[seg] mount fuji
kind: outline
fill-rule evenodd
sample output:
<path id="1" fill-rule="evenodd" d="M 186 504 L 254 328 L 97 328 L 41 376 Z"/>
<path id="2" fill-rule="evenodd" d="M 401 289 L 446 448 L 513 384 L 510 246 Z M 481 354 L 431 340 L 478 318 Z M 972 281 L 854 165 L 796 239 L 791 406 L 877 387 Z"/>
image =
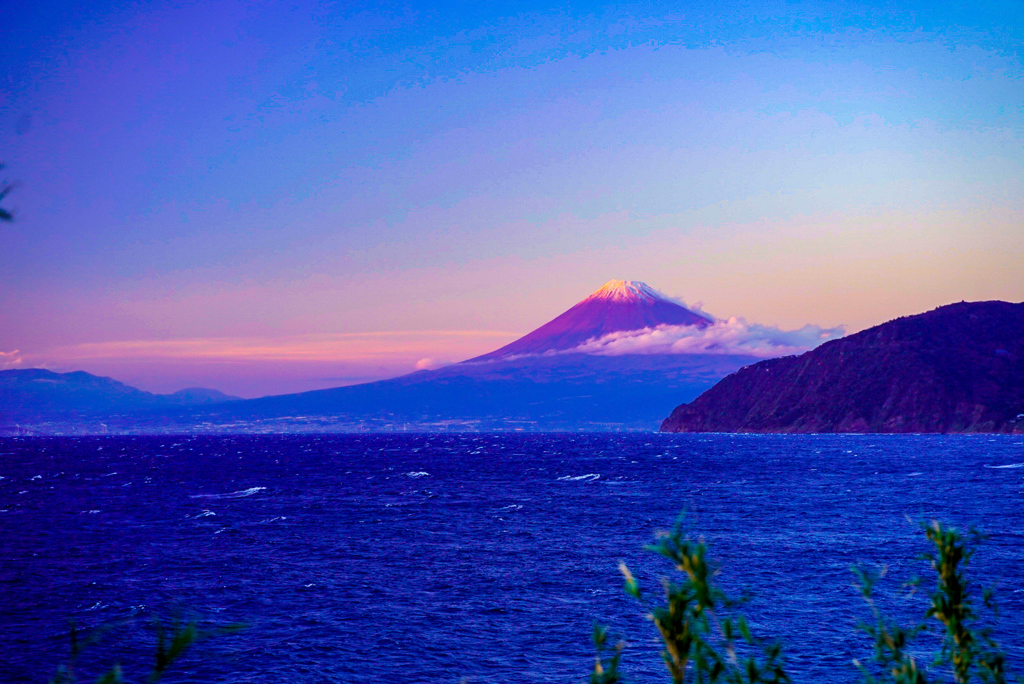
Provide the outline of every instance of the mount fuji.
<path id="1" fill-rule="evenodd" d="M 163 432 L 245 432 L 440 430 L 656 430 L 662 420 L 678 403 L 691 401 L 725 376 L 761 358 L 739 354 L 715 353 L 643 353 L 609 354 L 587 353 L 587 347 L 607 336 L 632 331 L 653 331 L 669 325 L 698 334 L 715 322 L 708 316 L 691 310 L 639 281 L 612 280 L 560 315 L 504 347 L 457 364 L 372 383 L 204 406 L 154 411 L 147 415 L 106 416 L 103 425 L 114 431 Z"/>
<path id="2" fill-rule="evenodd" d="M 537 354 L 574 349 L 588 342 L 612 333 L 652 328 L 662 325 L 684 325 L 705 328 L 714 322 L 707 317 L 694 312 L 668 298 L 643 282 L 628 280 L 610 280 L 598 290 L 554 319 L 504 347 L 470 360 L 470 362 L 508 358 L 528 354 Z"/>

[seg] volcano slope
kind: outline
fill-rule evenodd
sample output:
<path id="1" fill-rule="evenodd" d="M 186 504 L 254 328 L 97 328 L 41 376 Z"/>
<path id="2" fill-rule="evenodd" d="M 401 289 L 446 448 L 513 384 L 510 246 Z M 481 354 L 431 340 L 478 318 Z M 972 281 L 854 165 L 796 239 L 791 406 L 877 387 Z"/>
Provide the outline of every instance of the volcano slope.
<path id="1" fill-rule="evenodd" d="M 217 432 L 394 431 L 475 430 L 578 431 L 656 430 L 663 416 L 682 397 L 694 398 L 727 374 L 757 359 L 735 355 L 660 355 L 594 356 L 581 353 L 542 357 L 527 357 L 476 364 L 461 364 L 365 384 L 225 403 L 203 408 L 154 413 L 148 420 L 133 415 L 131 424 L 117 425 L 117 429 L 140 429 L 146 432 Z"/>
<path id="2" fill-rule="evenodd" d="M 989 301 L 952 304 L 918 315 L 900 318 L 826 344 L 801 355 L 763 361 L 734 372 L 690 403 L 678 406 L 660 427 L 666 432 L 858 432 L 887 433 L 1024 432 L 1024 303 Z"/>
<path id="3" fill-rule="evenodd" d="M 694 398 L 727 374 L 759 359 L 743 354 L 636 354 L 604 355 L 581 353 L 574 348 L 612 333 L 668 326 L 687 326 L 698 332 L 714 321 L 679 304 L 639 281 L 612 280 L 564 313 L 508 345 L 487 354 L 443 368 L 365 384 L 235 402 L 204 408 L 155 413 L 148 422 L 137 418 L 119 429 L 212 431 L 395 430 L 655 430 L 666 413 L 681 400 Z"/>
<path id="4" fill-rule="evenodd" d="M 655 430 L 674 405 L 694 398 L 726 375 L 759 359 L 745 354 L 715 353 L 582 353 L 587 344 L 624 331 L 648 331 L 664 326 L 677 326 L 696 335 L 715 323 L 709 317 L 691 310 L 638 281 L 612 280 L 570 309 L 512 343 L 490 353 L 446 367 L 365 384 L 198 406 L 153 405 L 147 412 L 116 405 L 105 411 L 51 417 L 44 425 L 15 422 L 11 429 L 58 432 L 181 433 L 442 430 L 532 430 L 537 431 L 620 430 Z M 4 428 L 0 405 L 0 432 Z"/>

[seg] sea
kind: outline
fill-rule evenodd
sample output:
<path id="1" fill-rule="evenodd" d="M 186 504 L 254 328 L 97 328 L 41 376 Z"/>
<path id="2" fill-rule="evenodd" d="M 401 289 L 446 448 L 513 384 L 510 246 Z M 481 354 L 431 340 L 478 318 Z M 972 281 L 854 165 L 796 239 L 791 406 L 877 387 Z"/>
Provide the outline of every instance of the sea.
<path id="1" fill-rule="evenodd" d="M 718 587 L 739 601 L 720 614 L 745 615 L 759 640 L 782 643 L 785 668 L 794 683 L 862 682 L 855 660 L 870 668 L 874 642 L 857 625 L 873 621 L 873 609 L 906 626 L 921 621 L 934 586 L 922 526 L 936 520 L 977 536 L 966 570 L 979 619 L 1006 655 L 1010 671 L 1024 675 L 1024 436 L 589 434 L 450 434 L 26 437 L 0 440 L 0 683 L 48 682 L 62 667 L 90 683 L 118 662 L 127 681 L 146 681 L 160 636 L 195 622 L 201 637 L 166 671 L 165 682 L 585 683 L 594 664 L 593 624 L 607 625 L 611 641 L 623 643 L 621 670 L 630 682 L 669 682 L 654 625 L 647 618 L 675 570 L 646 546 L 675 525 L 707 545 Z M 856 586 L 854 567 L 882 575 L 870 605 Z M 644 603 L 624 594 L 619 562 L 629 566 L 643 590 Z M 926 667 L 938 641 L 926 632 L 909 650 Z M 994 613 L 981 600 L 985 588 L 994 589 Z"/>

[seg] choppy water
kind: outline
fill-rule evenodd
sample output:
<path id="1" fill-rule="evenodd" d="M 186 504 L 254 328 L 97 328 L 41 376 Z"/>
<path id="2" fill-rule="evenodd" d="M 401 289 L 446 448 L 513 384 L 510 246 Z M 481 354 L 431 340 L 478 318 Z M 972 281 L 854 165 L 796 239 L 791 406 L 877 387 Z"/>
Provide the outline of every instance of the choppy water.
<path id="1" fill-rule="evenodd" d="M 153 650 L 152 615 L 198 617 L 211 625 L 243 622 L 245 630 L 211 638 L 180 663 L 172 682 L 582 682 L 593 657 L 588 637 L 595 618 L 629 640 L 623 665 L 634 681 L 665 681 L 652 628 L 622 589 L 616 562 L 624 559 L 651 591 L 668 569 L 641 546 L 685 508 L 722 568 L 721 581 L 734 594 L 748 589 L 755 632 L 784 641 L 789 671 L 796 682 L 857 682 L 851 659 L 870 657 L 870 644 L 854 627 L 867 613 L 852 583 L 852 564 L 887 564 L 894 593 L 901 580 L 926 570 L 914 556 L 926 549 L 916 521 L 935 517 L 963 527 L 974 525 L 989 535 L 971 564 L 971 578 L 995 587 L 1002 611 L 995 632 L 1019 674 L 1024 668 L 1024 438 L 1020 437 L 641 435 L 482 435 L 0 439 L 0 682 L 45 682 L 67 653 L 66 624 L 69 617 L 85 628 L 115 624 L 81 659 L 86 682 L 117 657 L 130 673 L 141 673 Z M 916 611 L 921 599 L 890 597 L 886 609 Z"/>

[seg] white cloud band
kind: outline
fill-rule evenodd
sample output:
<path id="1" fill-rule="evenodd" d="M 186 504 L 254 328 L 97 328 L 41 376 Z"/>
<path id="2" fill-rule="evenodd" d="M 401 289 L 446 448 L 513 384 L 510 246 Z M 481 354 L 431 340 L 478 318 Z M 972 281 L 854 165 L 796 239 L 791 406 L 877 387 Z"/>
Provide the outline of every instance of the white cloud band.
<path id="1" fill-rule="evenodd" d="M 774 327 L 748 323 L 742 318 L 732 317 L 724 320 L 716 320 L 712 325 L 702 329 L 695 326 L 674 326 L 664 325 L 637 330 L 616 332 L 589 341 L 569 351 L 603 355 L 646 354 L 739 354 L 767 358 L 803 353 L 827 341 L 841 337 L 846 333 L 843 327 L 827 328 L 808 324 L 798 330 L 786 331 Z"/>

